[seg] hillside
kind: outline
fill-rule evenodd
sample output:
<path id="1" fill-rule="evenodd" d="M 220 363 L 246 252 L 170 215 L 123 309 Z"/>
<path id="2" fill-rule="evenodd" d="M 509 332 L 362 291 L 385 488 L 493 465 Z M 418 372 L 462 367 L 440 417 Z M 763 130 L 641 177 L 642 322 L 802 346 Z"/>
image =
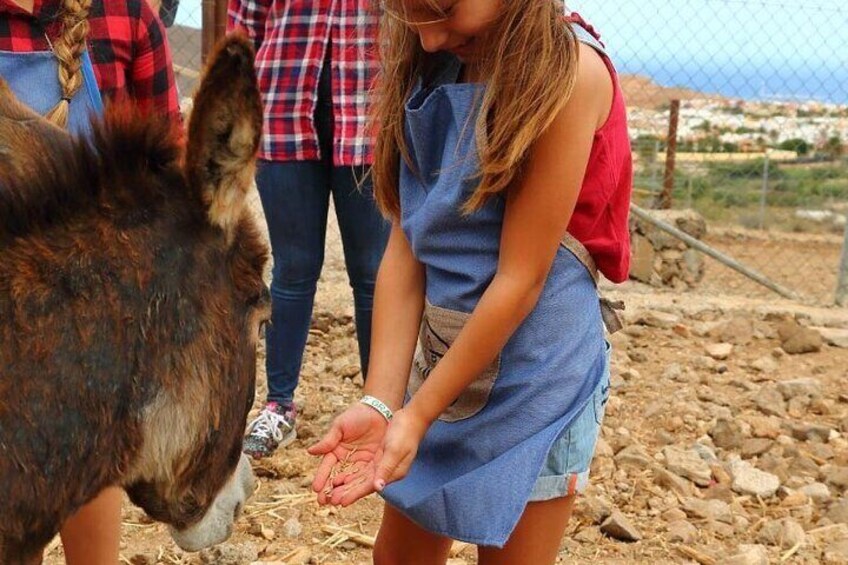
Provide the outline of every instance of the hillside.
<path id="1" fill-rule="evenodd" d="M 666 105 L 673 99 L 685 100 L 709 98 L 714 99 L 720 99 L 719 95 L 707 94 L 684 88 L 666 87 L 656 84 L 651 78 L 641 75 L 631 75 L 623 74 L 620 78 L 626 101 L 628 106 L 644 108 L 657 108 Z"/>

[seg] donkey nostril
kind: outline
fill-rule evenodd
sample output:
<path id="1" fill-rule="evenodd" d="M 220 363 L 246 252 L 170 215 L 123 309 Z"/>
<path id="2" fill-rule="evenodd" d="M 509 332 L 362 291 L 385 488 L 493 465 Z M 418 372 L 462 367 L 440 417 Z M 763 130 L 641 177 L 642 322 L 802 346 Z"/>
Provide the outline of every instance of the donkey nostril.
<path id="1" fill-rule="evenodd" d="M 241 513 L 242 507 L 241 503 L 237 503 L 233 512 L 233 518 L 234 520 L 238 518 Z"/>

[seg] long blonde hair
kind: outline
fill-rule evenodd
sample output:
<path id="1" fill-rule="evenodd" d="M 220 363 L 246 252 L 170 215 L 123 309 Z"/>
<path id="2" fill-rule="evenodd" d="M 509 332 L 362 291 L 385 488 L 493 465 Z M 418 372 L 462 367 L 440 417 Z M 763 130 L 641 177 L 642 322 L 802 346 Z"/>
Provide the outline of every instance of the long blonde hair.
<path id="1" fill-rule="evenodd" d="M 44 116 L 51 122 L 63 128 L 67 127 L 70 101 L 80 89 L 83 83 L 82 66 L 82 56 L 86 46 L 86 41 L 89 30 L 88 15 L 92 0 L 62 0 L 61 17 L 62 29 L 61 34 L 52 46 L 53 51 L 58 60 L 58 77 L 62 93 L 62 99 Z"/>
<path id="2" fill-rule="evenodd" d="M 479 184 L 465 204 L 463 212 L 469 213 L 480 208 L 490 197 L 509 189 L 520 175 L 533 144 L 547 128 L 571 96 L 576 78 L 578 44 L 571 27 L 564 21 L 562 0 L 501 0 L 500 14 L 484 37 L 476 38 L 476 52 L 487 55 L 477 62 L 480 75 L 488 81 L 475 127 L 480 163 Z M 380 50 L 381 72 L 377 82 L 372 114 L 373 132 L 376 136 L 374 162 L 372 170 L 376 200 L 383 213 L 391 217 L 399 216 L 399 167 L 401 157 L 412 167 L 404 134 L 404 104 L 417 77 L 422 73 L 429 54 L 424 51 L 414 30 L 387 11 L 382 14 L 380 28 Z M 439 9 L 433 0 L 426 0 L 435 11 Z"/>

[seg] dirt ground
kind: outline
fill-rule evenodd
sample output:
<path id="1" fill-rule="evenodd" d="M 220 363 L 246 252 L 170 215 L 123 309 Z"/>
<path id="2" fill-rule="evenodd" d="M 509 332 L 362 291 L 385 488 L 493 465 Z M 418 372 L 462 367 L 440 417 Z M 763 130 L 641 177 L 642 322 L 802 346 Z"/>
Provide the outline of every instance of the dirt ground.
<path id="1" fill-rule="evenodd" d="M 705 238 L 705 242 L 764 275 L 773 281 L 799 294 L 801 301 L 816 304 L 828 304 L 833 302 L 836 288 L 843 238 L 839 235 L 775 232 L 766 233 L 738 228 L 726 229 L 711 228 Z M 773 292 L 713 260 L 706 262 L 705 277 L 698 288 L 700 292 L 718 294 L 732 293 L 748 297 L 771 298 Z"/>
<path id="2" fill-rule="evenodd" d="M 848 563 L 848 350 L 824 343 L 816 353 L 787 354 L 797 348 L 778 335 L 784 320 L 796 316 L 804 326 L 831 327 L 827 337 L 839 344 L 838 328 L 848 328 L 848 311 L 806 307 L 772 298 L 734 298 L 721 290 L 721 281 L 732 280 L 728 271 L 711 265 L 704 294 L 676 294 L 629 283 L 610 293 L 627 301 L 626 330 L 614 337 L 613 391 L 593 467 L 593 485 L 580 502 L 561 547 L 561 563 L 736 563 Z M 360 396 L 351 302 L 336 229 L 332 228 L 297 400 L 302 410 L 298 425 L 299 440 L 255 468 L 261 482 L 230 542 L 195 555 L 178 550 L 163 526 L 154 524 L 129 503 L 125 504 L 121 563 L 324 564 L 370 564 L 369 542 L 378 530 L 382 504 L 373 496 L 345 510 L 318 507 L 309 486 L 317 461 L 304 453 L 337 414 Z M 741 254 L 771 253 L 771 243 L 747 239 L 732 248 Z M 473 548 L 464 548 L 451 563 L 455 565 L 477 563 Z M 820 257 L 804 243 L 782 242 L 802 257 Z M 45 562 L 50 565 L 63 563 L 61 545 L 53 543 Z M 257 401 L 264 396 L 264 350 L 261 354 Z"/>

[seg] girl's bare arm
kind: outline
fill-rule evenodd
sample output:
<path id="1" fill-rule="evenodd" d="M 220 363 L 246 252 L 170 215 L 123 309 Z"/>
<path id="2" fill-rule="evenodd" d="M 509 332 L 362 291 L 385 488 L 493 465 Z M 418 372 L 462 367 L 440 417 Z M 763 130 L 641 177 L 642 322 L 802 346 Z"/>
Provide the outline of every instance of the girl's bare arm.
<path id="1" fill-rule="evenodd" d="M 425 275 L 423 266 L 414 256 L 407 240 L 397 220 L 392 226 L 386 250 L 378 272 L 375 293 L 372 322 L 372 337 L 369 367 L 364 393 L 382 400 L 394 411 L 402 406 L 423 312 Z"/>

